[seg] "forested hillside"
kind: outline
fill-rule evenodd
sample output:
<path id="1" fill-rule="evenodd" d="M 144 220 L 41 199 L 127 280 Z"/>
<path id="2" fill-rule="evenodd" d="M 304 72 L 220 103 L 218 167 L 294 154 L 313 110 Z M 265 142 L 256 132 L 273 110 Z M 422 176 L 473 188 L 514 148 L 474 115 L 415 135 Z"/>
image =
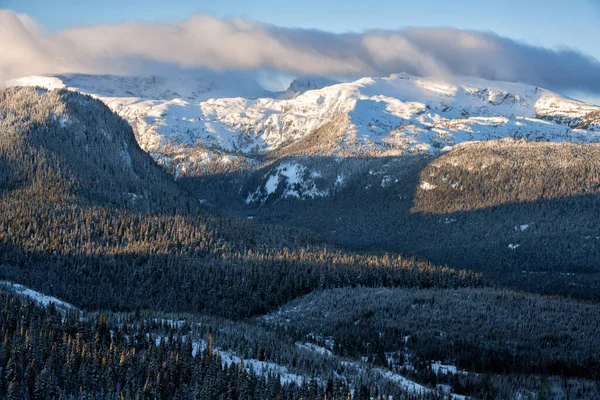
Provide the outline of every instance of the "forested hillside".
<path id="1" fill-rule="evenodd" d="M 334 344 L 330 347 L 334 354 L 367 357 L 374 363 L 406 374 L 414 379 L 431 384 L 449 383 L 459 393 L 469 394 L 479 398 L 593 398 L 598 395 L 600 363 L 599 347 L 600 307 L 596 304 L 489 289 L 426 290 L 346 288 L 314 293 L 290 303 L 277 312 L 263 317 L 266 324 L 294 332 L 300 340 L 312 339 L 321 345 Z M 558 382 L 550 377 L 560 377 Z"/>
<path id="2" fill-rule="evenodd" d="M 551 144 L 507 141 L 463 145 L 447 153 L 393 157 L 310 156 L 312 140 L 296 144 L 307 154 L 266 160 L 268 166 L 258 171 L 215 172 L 210 176 L 175 179 L 138 146 L 131 127 L 97 99 L 64 90 L 0 89 L 0 280 L 0 328 L 0 396 L 18 399 L 64 398 L 326 399 L 486 399 L 593 398 L 598 390 L 600 362 L 598 331 L 599 253 L 596 205 L 600 181 L 597 145 Z M 512 289 L 573 297 L 577 300 L 520 293 Z M 73 304 L 56 309 L 48 295 Z"/>
<path id="3" fill-rule="evenodd" d="M 154 339 L 143 324 L 134 328 L 109 326 L 105 317 L 101 316 L 93 321 L 82 321 L 77 313 L 61 316 L 52 305 L 47 309 L 23 302 L 16 297 L 0 294 L 0 333 L 3 343 L 0 353 L 0 396 L 9 399 L 52 399 L 65 398 L 88 399 L 203 399 L 210 400 L 239 398 L 244 399 L 276 398 L 281 399 L 320 398 L 346 399 L 350 389 L 341 382 L 333 382 L 326 388 L 306 381 L 304 385 L 294 383 L 281 383 L 279 375 L 259 376 L 234 363 L 224 365 L 219 354 L 213 351 L 211 340 L 203 351 L 194 351 L 194 342 L 173 336 L 163 341 Z"/>
<path id="4" fill-rule="evenodd" d="M 503 140 L 464 144 L 439 155 L 370 158 L 294 157 L 285 158 L 253 174 L 241 173 L 183 180 L 199 197 L 207 199 L 207 204 L 215 204 L 215 193 L 228 193 L 232 202 L 219 204 L 219 212 L 226 208 L 230 215 L 248 216 L 255 221 L 292 227 L 317 234 L 327 241 L 350 248 L 401 252 L 455 268 L 466 268 L 482 273 L 486 281 L 535 293 L 558 294 L 587 299 L 599 299 L 600 277 L 597 262 L 600 257 L 600 231 L 597 224 L 600 181 L 600 148 L 597 144 L 549 143 L 534 143 L 526 141 Z"/>
<path id="5" fill-rule="evenodd" d="M 2 276 L 64 299 L 82 307 L 117 310 L 150 309 L 169 311 L 199 311 L 237 317 L 262 313 L 315 289 L 351 285 L 424 287 L 437 286 L 480 286 L 480 277 L 469 272 L 435 266 L 427 262 L 393 255 L 361 254 L 332 249 L 306 235 L 287 229 L 225 218 L 204 218 L 199 202 L 182 189 L 136 145 L 131 128 L 99 101 L 67 91 L 43 91 L 33 88 L 3 89 L 1 96 L 2 145 L 0 170 L 4 171 L 0 219 L 0 244 L 2 248 Z"/>
<path id="6" fill-rule="evenodd" d="M 585 145 L 570 143 L 536 143 L 521 141 L 504 140 L 497 142 L 480 142 L 463 145 L 429 163 L 420 173 L 420 185 L 411 211 L 419 213 L 447 214 L 455 212 L 479 210 L 503 205 L 545 201 L 587 196 L 597 199 L 600 194 L 600 145 L 596 144 Z"/>
<path id="7" fill-rule="evenodd" d="M 121 208 L 156 209 L 169 210 L 190 208 L 189 199 L 165 172 L 153 162 L 149 155 L 140 149 L 128 124 L 113 114 L 106 106 L 90 97 L 67 91 L 47 91 L 37 88 L 9 88 L 0 91 L 0 193 L 29 197 L 29 201 L 41 201 L 57 203 L 69 201 L 89 205 L 108 205 Z"/>

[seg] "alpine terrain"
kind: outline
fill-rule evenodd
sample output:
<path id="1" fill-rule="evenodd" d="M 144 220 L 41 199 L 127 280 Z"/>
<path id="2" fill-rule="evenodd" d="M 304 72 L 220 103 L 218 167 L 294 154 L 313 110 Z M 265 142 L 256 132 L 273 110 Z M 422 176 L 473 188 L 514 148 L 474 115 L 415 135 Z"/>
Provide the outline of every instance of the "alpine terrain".
<path id="1" fill-rule="evenodd" d="M 427 78 L 405 74 L 341 81 L 309 75 L 293 80 L 286 91 L 270 91 L 246 74 L 203 72 L 198 74 L 137 76 L 70 74 L 23 77 L 4 81 L 0 90 L 0 325 L 0 397 L 22 399 L 66 398 L 229 399 L 595 399 L 600 391 L 600 225 L 600 108 L 535 86 L 465 77 Z"/>

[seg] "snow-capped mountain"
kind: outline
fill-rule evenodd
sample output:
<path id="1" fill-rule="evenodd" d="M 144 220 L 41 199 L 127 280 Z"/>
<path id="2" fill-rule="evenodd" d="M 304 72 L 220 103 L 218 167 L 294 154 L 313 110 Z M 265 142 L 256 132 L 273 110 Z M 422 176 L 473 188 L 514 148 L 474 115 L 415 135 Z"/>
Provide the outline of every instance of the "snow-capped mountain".
<path id="1" fill-rule="evenodd" d="M 176 175 L 200 175 L 210 168 L 233 169 L 258 167 L 263 155 L 366 155 L 396 155 L 434 151 L 468 141 L 490 140 L 511 137 L 542 141 L 562 141 L 591 142 L 600 140 L 600 107 L 573 100 L 541 88 L 518 83 L 494 82 L 471 78 L 455 78 L 445 81 L 432 78 L 420 78 L 404 74 L 397 74 L 384 78 L 364 78 L 353 82 L 333 84 L 327 80 L 307 79 L 294 81 L 285 93 L 268 92 L 252 80 L 223 79 L 220 75 L 188 78 L 129 77 L 78 75 L 23 78 L 7 82 L 3 85 L 34 85 L 50 88 L 66 88 L 83 92 L 98 98 L 133 125 L 139 145 L 162 164 L 171 168 Z"/>

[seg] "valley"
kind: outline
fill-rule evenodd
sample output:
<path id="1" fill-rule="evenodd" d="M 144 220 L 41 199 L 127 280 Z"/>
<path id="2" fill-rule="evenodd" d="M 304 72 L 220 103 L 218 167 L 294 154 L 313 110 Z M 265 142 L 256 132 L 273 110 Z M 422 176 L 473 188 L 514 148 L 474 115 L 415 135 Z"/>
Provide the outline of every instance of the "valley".
<path id="1" fill-rule="evenodd" d="M 230 390 L 229 397 L 257 398 L 454 399 L 477 398 L 593 398 L 598 389 L 599 297 L 597 204 L 600 193 L 600 126 L 597 108 L 533 86 L 466 78 L 448 82 L 401 74 L 342 83 L 318 79 L 294 81 L 286 92 L 268 92 L 251 82 L 227 85 L 219 74 L 189 82 L 172 78 L 79 75 L 23 78 L 5 83 L 0 91 L 0 270 L 2 301 L 18 319 L 5 313 L 0 317 L 0 328 L 7 345 L 1 366 L 47 373 L 38 386 L 11 386 L 11 382 L 26 382 L 26 374 L 0 376 L 1 393 L 47 393 L 57 387 L 66 393 L 101 393 L 101 397 L 174 398 L 192 393 L 196 398 L 213 399 Z M 60 336 L 61 349 L 70 348 L 72 360 L 64 369 L 48 349 L 34 354 L 21 345 L 35 335 Z M 81 367 L 74 384 L 67 384 L 69 372 Z M 87 361 L 87 353 L 96 354 L 96 363 Z"/>

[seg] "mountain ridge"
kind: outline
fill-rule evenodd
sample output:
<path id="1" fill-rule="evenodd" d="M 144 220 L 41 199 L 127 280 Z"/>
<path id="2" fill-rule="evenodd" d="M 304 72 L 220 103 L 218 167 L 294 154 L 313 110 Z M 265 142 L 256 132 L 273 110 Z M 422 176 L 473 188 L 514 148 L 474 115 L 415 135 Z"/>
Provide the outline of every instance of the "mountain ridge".
<path id="1" fill-rule="evenodd" d="M 97 99 L 62 89 L 46 91 L 30 87 L 20 88 L 8 88 L 0 90 L 0 147 L 3 165 L 9 166 L 6 174 L 2 175 L 2 185 L 9 189 L 21 186 L 25 188 L 44 188 L 50 193 L 96 204 L 109 204 L 121 207 L 150 208 L 173 208 L 190 202 L 191 198 L 175 185 L 169 175 L 152 160 L 138 145 L 131 127 Z M 24 112 L 28 112 L 27 117 L 19 117 Z"/>
<path id="2" fill-rule="evenodd" d="M 232 84 L 216 78 L 204 81 L 202 77 L 190 80 L 155 77 L 123 77 L 76 75 L 57 77 L 31 77 L 5 82 L 4 86 L 35 85 L 52 89 L 60 87 L 84 92 L 100 99 L 132 125 L 140 146 L 177 177 L 202 175 L 209 172 L 259 168 L 267 159 L 282 153 L 299 154 L 297 149 L 301 147 L 303 154 L 333 154 L 343 156 L 369 155 L 374 156 L 434 152 L 468 141 L 503 139 L 507 137 L 537 141 L 557 141 L 594 142 L 600 140 L 600 107 L 577 101 L 538 87 L 517 83 L 486 81 L 481 79 L 458 77 L 447 80 L 415 77 L 407 74 L 394 74 L 384 78 L 363 78 L 356 81 L 323 86 L 312 78 L 296 80 L 298 94 L 286 99 L 281 92 L 268 92 L 251 82 L 236 88 Z M 298 145 L 310 138 L 312 144 L 308 147 Z"/>

